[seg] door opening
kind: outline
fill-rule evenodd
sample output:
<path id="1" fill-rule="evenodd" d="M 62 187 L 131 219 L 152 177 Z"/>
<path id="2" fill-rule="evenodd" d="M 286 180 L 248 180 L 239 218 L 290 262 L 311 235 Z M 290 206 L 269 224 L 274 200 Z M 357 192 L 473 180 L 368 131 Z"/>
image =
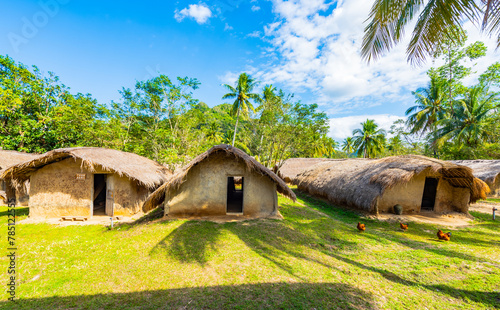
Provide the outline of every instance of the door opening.
<path id="1" fill-rule="evenodd" d="M 425 182 L 424 189 L 421 206 L 421 210 L 433 211 L 434 209 L 437 190 L 438 183 L 438 179 L 436 178 L 426 178 Z"/>
<path id="2" fill-rule="evenodd" d="M 232 176 L 227 178 L 227 213 L 243 213 L 243 204 L 244 182 L 244 178 L 241 176 Z"/>
<path id="3" fill-rule="evenodd" d="M 106 175 L 104 174 L 94 174 L 94 184 L 93 207 L 93 215 L 106 215 Z"/>

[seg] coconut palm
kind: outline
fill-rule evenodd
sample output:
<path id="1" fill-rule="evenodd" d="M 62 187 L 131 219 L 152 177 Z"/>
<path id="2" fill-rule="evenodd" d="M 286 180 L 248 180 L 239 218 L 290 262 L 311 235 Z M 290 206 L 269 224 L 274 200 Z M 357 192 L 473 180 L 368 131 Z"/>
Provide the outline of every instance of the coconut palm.
<path id="1" fill-rule="evenodd" d="M 351 137 L 346 137 L 348 138 L 344 139 L 342 146 L 342 150 L 348 154 L 348 155 L 353 153 L 353 138 Z"/>
<path id="2" fill-rule="evenodd" d="M 468 146 L 475 146 L 488 136 L 488 126 L 491 121 L 491 117 L 495 109 L 498 108 L 498 99 L 496 93 L 489 93 L 485 87 L 479 85 L 469 89 L 464 99 L 457 100 L 455 103 L 456 104 L 454 117 L 441 119 L 437 124 L 441 127 L 435 132 L 439 142 L 443 142 L 453 139 L 457 139 L 459 143 L 464 143 Z"/>
<path id="3" fill-rule="evenodd" d="M 422 9 L 412 34 L 411 40 L 407 48 L 408 61 L 414 63 L 420 63 L 428 56 L 432 56 L 442 41 L 459 37 L 459 33 L 463 32 L 462 23 L 464 19 L 468 19 L 475 23 L 482 19 L 482 29 L 492 35 L 498 35 L 498 46 L 500 46 L 500 5 L 498 0 L 483 0 L 479 1 L 465 0 L 438 0 L 420 1 L 376 0 L 372 7 L 369 17 L 370 22 L 365 29 L 362 46 L 362 57 L 369 62 L 376 59 L 402 40 L 405 26 L 415 18 L 418 12 Z"/>
<path id="4" fill-rule="evenodd" d="M 435 130 L 436 122 L 444 116 L 446 110 L 445 101 L 447 97 L 444 87 L 445 87 L 443 81 L 436 76 L 431 76 L 431 79 L 428 88 L 422 88 L 412 93 L 416 98 L 415 105 L 406 110 L 405 115 L 408 115 L 407 124 L 411 129 L 410 134 L 423 133 Z"/>
<path id="5" fill-rule="evenodd" d="M 365 122 L 361 123 L 363 129 L 355 129 L 353 132 L 353 146 L 356 151 L 358 155 L 362 153 L 364 158 L 368 158 L 373 157 L 380 153 L 384 147 L 385 141 L 385 137 L 386 133 L 384 129 L 379 129 L 377 124 L 373 120 L 367 119 Z"/>
<path id="6" fill-rule="evenodd" d="M 234 146 L 240 112 L 241 110 L 244 114 L 248 113 L 248 110 L 255 111 L 253 106 L 249 100 L 250 99 L 258 103 L 262 101 L 258 93 L 252 93 L 258 82 L 245 73 L 241 73 L 236 83 L 235 87 L 227 84 L 223 84 L 230 92 L 224 95 L 221 99 L 231 99 L 235 98 L 232 109 L 231 114 L 237 116 L 232 143 L 232 146 Z"/>

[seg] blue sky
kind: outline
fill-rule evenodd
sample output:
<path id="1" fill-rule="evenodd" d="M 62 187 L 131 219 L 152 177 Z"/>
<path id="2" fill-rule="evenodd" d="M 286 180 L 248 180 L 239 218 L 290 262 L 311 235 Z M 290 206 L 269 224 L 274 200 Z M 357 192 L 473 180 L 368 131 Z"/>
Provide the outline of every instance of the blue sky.
<path id="1" fill-rule="evenodd" d="M 133 87 L 135 81 L 152 78 L 158 71 L 172 78 L 179 76 L 197 77 L 202 84 L 194 96 L 212 106 L 222 103 L 221 97 L 225 92 L 222 83 L 234 83 L 238 74 L 245 71 L 258 79 L 262 86 L 271 83 L 288 92 L 292 92 L 305 103 L 318 103 L 331 119 L 331 136 L 339 140 L 350 134 L 359 123 L 369 117 L 386 128 L 414 103 L 410 92 L 427 83 L 425 72 L 431 64 L 416 69 L 406 63 L 403 43 L 377 62 L 368 66 L 359 59 L 359 49 L 365 21 L 372 1 L 368 0 L 330 1 L 315 0 L 267 1 L 262 0 L 168 1 L 105 1 L 48 0 L 37 1 L 20 0 L 4 3 L 0 15 L 0 54 L 6 54 L 27 65 L 36 65 L 43 71 L 54 71 L 73 92 L 91 93 L 101 104 L 120 99 L 118 91 L 123 87 Z M 480 36 L 471 25 L 467 25 L 471 41 L 481 39 L 490 47 L 488 55 L 477 66 L 478 73 L 500 57 L 500 53 L 493 51 L 493 40 Z"/>

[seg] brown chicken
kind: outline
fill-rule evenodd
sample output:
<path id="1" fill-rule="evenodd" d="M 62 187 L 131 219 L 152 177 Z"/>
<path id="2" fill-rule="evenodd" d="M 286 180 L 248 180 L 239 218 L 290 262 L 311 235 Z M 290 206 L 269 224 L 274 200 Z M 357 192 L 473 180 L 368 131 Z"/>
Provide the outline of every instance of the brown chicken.
<path id="1" fill-rule="evenodd" d="M 437 236 L 440 240 L 449 241 L 451 238 L 451 232 L 445 233 L 444 233 L 440 230 L 438 230 L 437 235 Z"/>
<path id="2" fill-rule="evenodd" d="M 365 231 L 366 227 L 365 228 L 365 224 L 362 224 L 358 222 L 357 227 L 358 230 L 361 231 Z"/>
<path id="3" fill-rule="evenodd" d="M 408 228 L 408 224 L 406 224 L 400 223 L 400 228 L 404 230 L 407 230 Z"/>

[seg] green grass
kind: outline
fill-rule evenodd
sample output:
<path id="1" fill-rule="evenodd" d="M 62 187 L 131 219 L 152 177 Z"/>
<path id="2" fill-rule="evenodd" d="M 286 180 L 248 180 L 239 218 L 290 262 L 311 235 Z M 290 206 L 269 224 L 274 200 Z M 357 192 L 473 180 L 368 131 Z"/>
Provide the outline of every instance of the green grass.
<path id="1" fill-rule="evenodd" d="M 473 213 L 476 219 L 471 227 L 453 230 L 451 242 L 436 241 L 437 226 L 411 223 L 408 231 L 401 232 L 396 224 L 362 218 L 354 212 L 336 208 L 299 193 L 297 204 L 280 196 L 280 204 L 284 220 L 254 220 L 235 223 L 217 224 L 210 222 L 179 220 L 151 222 L 146 219 L 135 225 L 122 225 L 113 230 L 98 225 L 61 227 L 45 224 L 26 224 L 17 226 L 18 250 L 19 301 L 8 302 L 4 293 L 0 308 L 11 309 L 288 309 L 424 309 L 492 309 L 500 306 L 500 224 L 486 214 Z M 6 207 L 0 207 L 1 229 L 6 230 Z M 355 227 L 358 220 L 367 224 L 367 232 L 359 233 Z M 3 254 L 0 260 L 1 270 L 7 270 L 7 259 Z M 21 209 L 20 219 L 26 216 L 27 209 Z"/>
<path id="2" fill-rule="evenodd" d="M 498 203 L 500 203 L 500 198 L 487 198 L 486 201 Z"/>

